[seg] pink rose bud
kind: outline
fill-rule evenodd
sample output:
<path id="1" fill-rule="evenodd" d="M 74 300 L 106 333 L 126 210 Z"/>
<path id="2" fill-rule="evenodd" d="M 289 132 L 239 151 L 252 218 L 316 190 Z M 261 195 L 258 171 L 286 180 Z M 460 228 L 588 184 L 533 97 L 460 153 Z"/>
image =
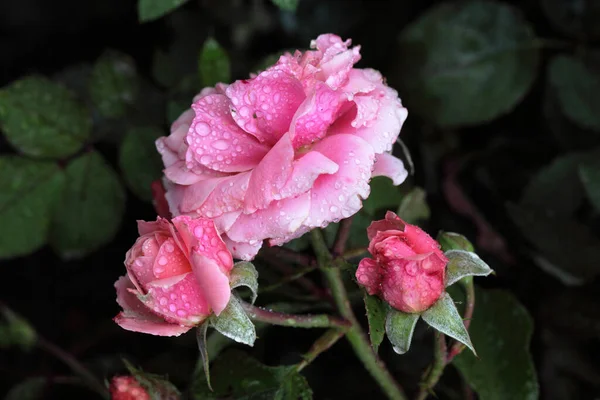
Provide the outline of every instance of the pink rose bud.
<path id="1" fill-rule="evenodd" d="M 407 172 L 399 159 L 390 154 L 407 114 L 396 91 L 386 85 L 381 74 L 377 70 L 353 68 L 360 58 L 359 46 L 349 47 L 352 42 L 331 34 L 323 34 L 311 43 L 312 50 L 285 54 L 272 66 L 250 79 L 203 89 L 194 99 L 191 109 L 186 111 L 172 124 L 170 136 L 157 139 L 157 147 L 165 164 L 166 197 L 173 215 L 198 215 L 215 219 L 216 226 L 235 257 L 248 260 L 254 257 L 265 239 L 269 239 L 271 245 L 280 245 L 317 227 L 324 227 L 356 213 L 362 206 L 362 200 L 369 195 L 369 180 L 376 175 L 389 176 L 397 186 L 406 178 Z"/>
<path id="2" fill-rule="evenodd" d="M 366 229 L 370 241 L 369 250 L 373 257 L 361 260 L 356 273 L 357 282 L 365 287 L 369 294 L 381 297 L 393 307 L 401 311 L 409 313 L 417 313 L 425 310 L 435 303 L 444 291 L 445 281 L 445 270 L 448 260 L 441 250 L 439 244 L 419 227 L 405 223 L 393 212 L 388 211 L 384 220 L 375 221 Z"/>
<path id="3" fill-rule="evenodd" d="M 132 248 L 127 252 L 125 262 L 127 273 L 114 284 L 117 290 L 117 301 L 124 310 L 114 319 L 121 327 L 128 330 L 164 336 L 178 336 L 204 321 L 212 313 L 219 314 L 228 304 L 230 297 L 229 275 L 233 265 L 233 259 L 225 244 L 218 234 L 212 220 L 203 218 L 194 219 L 188 216 L 180 216 L 173 219 L 172 223 L 160 217 L 154 222 L 138 221 L 139 237 Z"/>
<path id="4" fill-rule="evenodd" d="M 146 391 L 133 376 L 116 376 L 111 381 L 109 389 L 111 396 L 111 400 L 150 400 L 150 396 Z"/>

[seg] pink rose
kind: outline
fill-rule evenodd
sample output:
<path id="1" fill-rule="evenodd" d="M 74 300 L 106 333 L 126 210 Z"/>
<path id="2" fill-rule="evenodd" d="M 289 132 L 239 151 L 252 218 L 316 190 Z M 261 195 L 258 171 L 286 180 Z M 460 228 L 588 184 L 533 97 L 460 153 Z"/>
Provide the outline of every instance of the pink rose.
<path id="1" fill-rule="evenodd" d="M 373 257 L 363 259 L 359 264 L 356 276 L 358 283 L 365 287 L 370 295 L 377 295 L 381 297 L 393 307 L 403 312 L 412 313 L 422 312 L 435 303 L 444 291 L 445 277 L 445 270 L 448 260 L 441 250 L 439 244 L 426 233 L 418 227 L 404 222 L 393 212 L 388 211 L 384 220 L 375 221 L 368 227 L 367 232 L 370 241 L 369 250 Z"/>
<path id="2" fill-rule="evenodd" d="M 176 336 L 186 332 L 203 321 L 214 312 L 217 316 L 226 306 L 230 298 L 229 274 L 233 266 L 232 256 L 216 231 L 213 221 L 203 218 L 192 219 L 188 216 L 180 216 L 173 219 L 171 224 L 168 220 L 158 217 L 156 222 L 138 221 L 139 237 L 132 248 L 127 252 L 125 262 L 127 273 L 114 284 L 117 290 L 117 301 L 124 310 L 114 319 L 121 327 L 128 330 L 164 336 Z"/>
<path id="3" fill-rule="evenodd" d="M 163 158 L 167 200 L 173 215 L 198 215 L 215 219 L 215 224 L 235 257 L 248 260 L 256 254 L 265 238 L 273 245 L 282 244 L 316 227 L 324 227 L 356 213 L 369 193 L 369 182 L 372 176 L 383 175 L 390 177 L 395 184 L 400 184 L 407 174 L 401 161 L 390 154 L 407 114 L 396 92 L 385 84 L 380 72 L 370 69 L 357 69 L 352 67 L 360 58 L 359 47 L 348 48 L 351 40 L 343 41 L 333 34 L 324 34 L 311 43 L 311 51 L 282 55 L 276 64 L 250 79 L 203 89 L 195 98 L 191 109 L 185 112 L 172 124 L 170 136 L 157 139 L 157 147 Z"/>
<path id="4" fill-rule="evenodd" d="M 109 389 L 111 396 L 111 400 L 150 400 L 150 396 L 147 392 L 133 376 L 116 376 L 111 381 Z"/>

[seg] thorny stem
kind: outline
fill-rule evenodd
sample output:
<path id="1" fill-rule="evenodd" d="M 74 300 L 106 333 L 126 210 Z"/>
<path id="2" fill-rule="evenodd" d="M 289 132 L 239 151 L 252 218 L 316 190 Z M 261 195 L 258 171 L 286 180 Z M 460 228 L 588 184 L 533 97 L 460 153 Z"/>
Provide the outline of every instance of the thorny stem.
<path id="1" fill-rule="evenodd" d="M 317 357 L 319 355 L 333 346 L 339 339 L 345 335 L 346 331 L 344 330 L 334 328 L 327 331 L 320 337 L 315 341 L 308 352 L 303 355 L 303 360 L 296 365 L 296 371 L 300 372 L 303 369 L 315 360 Z"/>
<path id="2" fill-rule="evenodd" d="M 445 335 L 436 331 L 434 335 L 435 344 L 434 349 L 434 360 L 422 382 L 420 385 L 420 390 L 415 400 L 425 400 L 433 388 L 439 380 L 448 362 L 446 355 L 447 355 L 447 347 Z"/>
<path id="3" fill-rule="evenodd" d="M 41 348 L 59 359 L 69 366 L 73 372 L 79 376 L 83 382 L 84 382 L 92 389 L 101 395 L 105 399 L 109 399 L 109 394 L 107 388 L 84 366 L 70 354 L 46 339 L 38 335 L 37 340 L 37 345 Z"/>
<path id="4" fill-rule="evenodd" d="M 337 317 L 326 314 L 306 315 L 299 315 L 283 313 L 272 311 L 255 306 L 242 301 L 242 306 L 250 318 L 254 320 L 276 325 L 303 328 L 336 328 L 344 330 L 348 329 L 351 324 L 347 321 Z"/>
<path id="5" fill-rule="evenodd" d="M 468 332 L 473 314 L 474 310 L 475 302 L 475 293 L 474 286 L 472 278 L 460 282 L 465 291 L 466 297 L 466 303 L 463 321 L 465 328 Z M 454 357 L 459 354 L 465 349 L 465 345 L 460 342 L 456 341 L 452 346 L 450 351 L 448 355 L 448 363 L 451 362 Z"/>
<path id="6" fill-rule="evenodd" d="M 347 320 L 351 323 L 351 327 L 346 331 L 346 336 L 358 357 L 389 398 L 395 400 L 406 400 L 406 397 L 399 385 L 373 350 L 369 340 L 362 329 L 352 310 L 344 284 L 339 269 L 332 266 L 333 260 L 325 243 L 322 234 L 320 230 L 316 229 L 311 232 L 312 245 L 323 273 L 328 282 L 332 294 L 339 312 Z"/>
<path id="7" fill-rule="evenodd" d="M 334 244 L 332 250 L 334 256 L 336 257 L 340 256 L 344 253 L 346 245 L 350 235 L 350 230 L 352 223 L 352 217 L 341 220 Z"/>

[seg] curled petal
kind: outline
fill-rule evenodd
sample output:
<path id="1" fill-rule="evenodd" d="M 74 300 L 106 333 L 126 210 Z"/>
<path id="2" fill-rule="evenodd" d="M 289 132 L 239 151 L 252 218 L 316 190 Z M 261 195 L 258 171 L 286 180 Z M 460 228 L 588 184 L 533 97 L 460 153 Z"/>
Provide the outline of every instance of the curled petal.
<path id="1" fill-rule="evenodd" d="M 379 293 L 383 274 L 381 273 L 379 264 L 374 260 L 370 258 L 365 258 L 360 261 L 358 268 L 356 272 L 356 278 L 359 284 L 365 287 L 367 291 L 370 295 L 375 295 Z"/>
<path id="2" fill-rule="evenodd" d="M 402 161 L 393 155 L 386 153 L 376 154 L 374 167 L 372 175 L 373 177 L 378 176 L 385 176 L 391 179 L 394 185 L 399 185 L 405 180 L 408 175 L 408 173 Z"/>
<path id="3" fill-rule="evenodd" d="M 224 274 L 219 264 L 212 259 L 205 256 L 197 251 L 193 251 L 192 256 L 192 267 L 195 278 L 201 288 L 205 298 L 214 313 L 218 316 L 228 304 L 231 295 L 228 276 Z"/>

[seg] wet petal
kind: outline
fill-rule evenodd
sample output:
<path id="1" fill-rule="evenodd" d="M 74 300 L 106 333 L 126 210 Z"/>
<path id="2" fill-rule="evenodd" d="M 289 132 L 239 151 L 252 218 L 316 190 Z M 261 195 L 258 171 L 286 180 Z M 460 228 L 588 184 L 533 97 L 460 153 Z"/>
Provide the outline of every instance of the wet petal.
<path id="1" fill-rule="evenodd" d="M 383 276 L 380 270 L 380 266 L 376 261 L 370 258 L 363 258 L 360 262 L 355 276 L 359 284 L 365 287 L 365 288 L 370 295 L 375 295 L 379 293 L 382 280 Z"/>
<path id="2" fill-rule="evenodd" d="M 396 157 L 388 153 L 382 153 L 376 155 L 374 167 L 372 175 L 373 177 L 378 176 L 385 176 L 391 179 L 394 185 L 399 185 L 405 180 L 408 175 L 408 173 L 402 161 Z"/>
<path id="3" fill-rule="evenodd" d="M 192 252 L 192 267 L 195 278 L 203 293 L 206 300 L 216 315 L 219 315 L 228 304 L 231 293 L 228 276 L 224 274 L 219 264 L 210 258 L 193 249 Z"/>

